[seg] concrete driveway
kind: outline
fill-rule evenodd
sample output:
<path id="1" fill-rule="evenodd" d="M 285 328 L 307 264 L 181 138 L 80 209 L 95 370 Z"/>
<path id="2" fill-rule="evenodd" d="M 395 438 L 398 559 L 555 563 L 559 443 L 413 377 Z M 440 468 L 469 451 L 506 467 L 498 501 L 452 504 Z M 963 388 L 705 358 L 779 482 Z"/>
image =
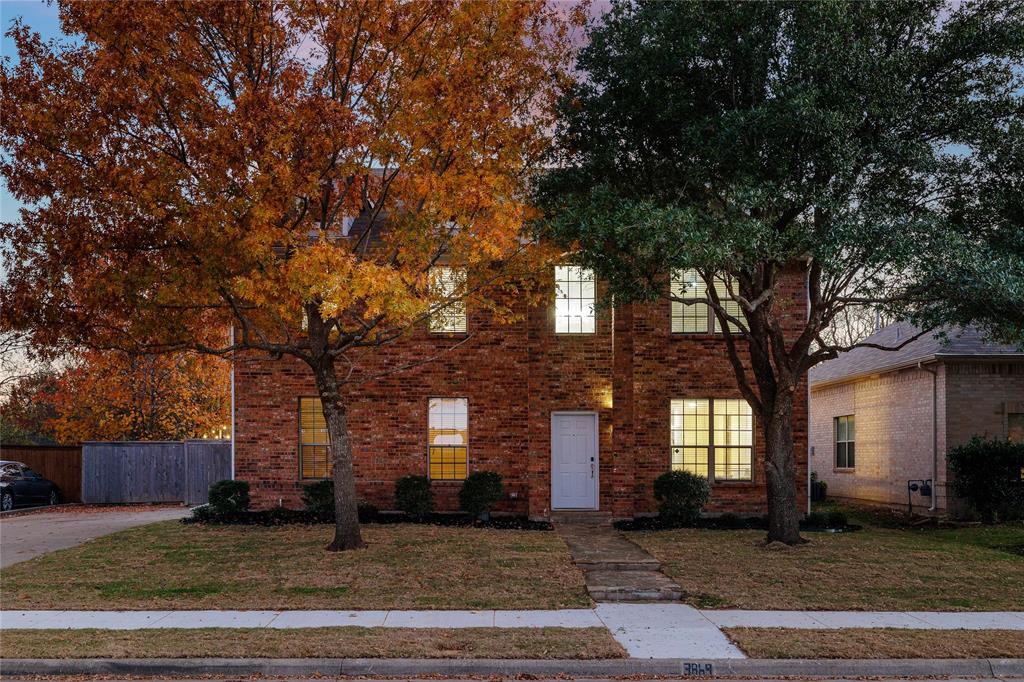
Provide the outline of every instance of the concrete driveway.
<path id="1" fill-rule="evenodd" d="M 33 558 L 46 553 L 74 546 L 95 538 L 133 527 L 168 520 L 181 518 L 189 514 L 189 509 L 185 507 L 169 506 L 150 509 L 125 511 L 99 510 L 84 512 L 39 512 L 0 519 L 0 568 Z"/>

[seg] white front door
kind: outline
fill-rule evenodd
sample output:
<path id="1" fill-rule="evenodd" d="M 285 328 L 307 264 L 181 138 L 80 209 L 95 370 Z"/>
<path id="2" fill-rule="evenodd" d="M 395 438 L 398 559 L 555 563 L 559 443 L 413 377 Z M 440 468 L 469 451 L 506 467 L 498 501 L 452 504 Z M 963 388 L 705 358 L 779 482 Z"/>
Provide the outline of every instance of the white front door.
<path id="1" fill-rule="evenodd" d="M 598 459 L 597 432 L 598 418 L 596 413 L 552 413 L 552 433 L 551 442 L 552 464 L 551 468 L 552 484 L 552 509 L 598 509 Z"/>

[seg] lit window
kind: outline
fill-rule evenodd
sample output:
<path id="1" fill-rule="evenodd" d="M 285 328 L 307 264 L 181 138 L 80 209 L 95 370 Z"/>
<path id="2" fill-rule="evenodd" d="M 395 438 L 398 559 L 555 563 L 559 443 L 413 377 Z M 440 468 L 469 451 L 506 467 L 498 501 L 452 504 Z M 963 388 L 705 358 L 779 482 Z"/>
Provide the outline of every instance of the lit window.
<path id="1" fill-rule="evenodd" d="M 842 469 L 855 469 L 855 421 L 853 415 L 835 417 L 835 467 Z"/>
<path id="2" fill-rule="evenodd" d="M 704 280 L 695 269 L 674 272 L 671 282 L 671 332 L 676 333 L 708 333 L 709 329 L 717 333 L 721 333 L 721 326 L 713 309 L 707 303 L 692 303 L 688 304 L 676 299 L 707 300 L 708 296 L 707 286 Z M 715 290 L 722 306 L 728 314 L 739 320 L 744 320 L 742 309 L 739 303 L 733 299 L 724 280 L 715 276 Z M 742 332 L 741 328 L 730 321 L 730 331 L 737 333 Z"/>
<path id="3" fill-rule="evenodd" d="M 714 421 L 713 442 L 715 480 L 751 480 L 751 475 L 753 421 L 751 408 L 744 399 L 714 399 L 713 404 Z"/>
<path id="4" fill-rule="evenodd" d="M 323 413 L 321 400 L 317 398 L 299 398 L 299 452 L 300 472 L 301 478 L 327 478 L 330 474 L 329 438 L 325 419 Z"/>
<path id="5" fill-rule="evenodd" d="M 466 276 L 465 270 L 442 266 L 431 267 L 430 280 L 432 292 L 439 302 L 452 301 L 433 313 L 429 320 L 429 328 L 431 332 L 440 333 L 465 333 L 467 329 L 467 323 L 465 302 L 460 297 L 464 292 Z"/>
<path id="6" fill-rule="evenodd" d="M 671 469 L 676 470 L 683 470 L 706 477 L 709 477 L 709 458 L 710 438 L 709 401 L 705 399 L 671 400 Z"/>
<path id="7" fill-rule="evenodd" d="M 466 478 L 468 466 L 468 401 L 464 398 L 430 398 L 429 403 L 428 441 L 429 477 L 435 480 L 460 480 Z"/>
<path id="8" fill-rule="evenodd" d="M 556 322 L 555 333 L 568 334 L 595 333 L 595 318 L 594 303 L 595 295 L 593 271 L 575 266 L 556 266 L 555 271 L 556 293 L 556 304 L 555 308 Z"/>
<path id="9" fill-rule="evenodd" d="M 683 470 L 708 477 L 711 472 L 715 481 L 752 480 L 753 417 L 750 407 L 743 399 L 680 399 L 671 401 L 671 469 Z"/>

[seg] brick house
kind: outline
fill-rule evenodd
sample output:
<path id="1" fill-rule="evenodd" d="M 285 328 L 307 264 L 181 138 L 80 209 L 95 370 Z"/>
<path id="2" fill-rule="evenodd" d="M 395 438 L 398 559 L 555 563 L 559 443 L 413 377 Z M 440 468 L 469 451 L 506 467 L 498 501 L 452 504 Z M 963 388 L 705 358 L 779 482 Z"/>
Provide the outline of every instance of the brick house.
<path id="1" fill-rule="evenodd" d="M 1014 347 L 987 343 L 975 329 L 947 331 L 948 343 L 930 333 L 894 352 L 861 347 L 813 369 L 810 374 L 810 408 L 811 469 L 828 484 L 828 496 L 895 506 L 907 507 L 909 480 L 933 480 L 934 497 L 925 497 L 916 492 L 909 497 L 916 511 L 942 513 L 956 509 L 955 500 L 948 500 L 945 453 L 975 436 L 1024 439 L 1024 354 Z M 877 332 L 868 339 L 885 346 L 894 346 L 918 333 L 909 323 L 896 323 Z"/>
<path id="2" fill-rule="evenodd" d="M 521 309 L 521 322 L 497 325 L 486 311 L 454 306 L 390 346 L 375 351 L 363 368 L 368 374 L 437 355 L 433 361 L 347 390 L 358 495 L 382 508 L 392 508 L 395 479 L 411 474 L 430 476 L 438 509 L 458 509 L 457 493 L 467 472 L 493 469 L 503 476 L 506 494 L 498 509 L 543 518 L 556 509 L 599 510 L 618 518 L 655 511 L 651 482 L 672 467 L 689 469 L 711 477 L 713 492 L 708 512 L 765 513 L 763 444 L 746 402 L 741 399 L 720 333 L 706 306 L 686 306 L 663 301 L 594 312 L 595 284 L 589 271 L 566 265 L 555 269 L 556 284 L 549 305 Z M 252 355 L 236 358 L 233 376 L 234 477 L 250 482 L 255 506 L 299 506 L 302 484 L 329 475 L 325 428 L 311 373 L 299 360 Z M 806 491 L 806 391 L 801 391 L 795 410 L 799 489 Z M 804 322 L 804 273 L 796 267 L 787 273 L 785 300 L 794 301 L 791 317 Z"/>

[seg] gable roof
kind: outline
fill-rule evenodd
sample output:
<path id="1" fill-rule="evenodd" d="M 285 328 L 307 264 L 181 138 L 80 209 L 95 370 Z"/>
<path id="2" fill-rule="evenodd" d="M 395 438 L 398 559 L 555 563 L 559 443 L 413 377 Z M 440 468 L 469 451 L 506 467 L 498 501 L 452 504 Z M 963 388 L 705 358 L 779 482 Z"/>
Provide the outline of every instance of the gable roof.
<path id="1" fill-rule="evenodd" d="M 925 334 L 896 351 L 890 351 L 867 347 L 859 347 L 810 369 L 809 380 L 811 385 L 838 382 L 865 375 L 873 374 L 947 358 L 990 358 L 1024 359 L 1024 352 L 1013 346 L 986 341 L 979 330 L 972 328 L 948 328 Z M 863 341 L 890 347 L 896 346 L 919 333 L 919 329 L 907 322 L 896 322 L 874 333 Z M 940 334 L 945 331 L 945 338 Z"/>

